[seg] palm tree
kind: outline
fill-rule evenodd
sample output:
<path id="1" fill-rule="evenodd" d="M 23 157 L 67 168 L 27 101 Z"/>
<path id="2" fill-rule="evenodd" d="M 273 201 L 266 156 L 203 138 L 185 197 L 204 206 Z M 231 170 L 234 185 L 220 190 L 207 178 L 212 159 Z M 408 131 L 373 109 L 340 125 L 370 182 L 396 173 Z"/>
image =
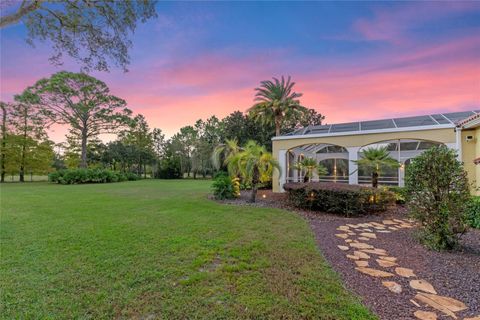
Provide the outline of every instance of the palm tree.
<path id="1" fill-rule="evenodd" d="M 380 148 L 369 148 L 361 152 L 361 159 L 354 161 L 357 165 L 362 166 L 369 168 L 372 172 L 372 187 L 377 188 L 378 186 L 378 179 L 382 169 L 385 168 L 397 168 L 400 166 L 399 162 L 395 159 L 391 157 L 386 147 L 382 147 Z"/>
<path id="2" fill-rule="evenodd" d="M 279 136 L 282 125 L 286 119 L 290 119 L 302 113 L 307 112 L 307 108 L 300 105 L 300 101 L 298 100 L 302 95 L 301 93 L 297 93 L 292 91 L 295 82 L 291 82 L 290 75 L 286 80 L 282 75 L 281 80 L 273 77 L 273 81 L 268 80 L 262 81 L 260 87 L 256 88 L 255 101 L 258 102 L 247 111 L 253 119 L 261 121 L 264 125 L 275 125 L 275 136 Z"/>
<path id="3" fill-rule="evenodd" d="M 228 159 L 232 157 L 243 149 L 238 145 L 237 139 L 231 139 L 233 140 L 226 139 L 224 143 L 217 146 L 214 150 L 212 154 L 212 162 L 215 168 L 218 170 L 224 165 L 226 166 L 228 162 Z"/>
<path id="4" fill-rule="evenodd" d="M 240 175 L 244 182 L 250 183 L 252 186 L 251 196 L 249 202 L 255 202 L 259 183 L 266 182 L 270 180 L 274 169 L 277 168 L 280 172 L 280 165 L 270 152 L 267 151 L 265 147 L 260 145 L 253 141 L 248 141 L 243 150 L 238 152 L 230 157 L 227 158 L 227 164 L 228 170 L 231 176 Z"/>
<path id="5" fill-rule="evenodd" d="M 322 165 L 318 163 L 317 162 L 314 158 L 305 158 L 298 162 L 294 165 L 294 169 L 301 170 L 305 170 L 304 181 L 305 182 L 309 182 L 312 180 L 313 176 L 313 172 L 316 171 L 319 176 L 324 175 L 328 173 L 327 169 Z"/>

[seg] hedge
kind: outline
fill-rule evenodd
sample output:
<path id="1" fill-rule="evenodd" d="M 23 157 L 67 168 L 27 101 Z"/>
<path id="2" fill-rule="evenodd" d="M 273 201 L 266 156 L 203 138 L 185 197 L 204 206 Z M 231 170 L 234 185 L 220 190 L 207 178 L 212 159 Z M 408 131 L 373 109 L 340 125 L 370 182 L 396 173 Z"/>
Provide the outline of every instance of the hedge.
<path id="1" fill-rule="evenodd" d="M 94 169 L 70 169 L 60 170 L 49 174 L 49 181 L 56 183 L 63 184 L 74 184 L 97 183 L 108 183 L 126 181 L 131 181 L 140 179 L 139 175 L 129 172 L 125 173 L 98 168 Z"/>
<path id="2" fill-rule="evenodd" d="M 363 186 L 333 183 L 309 182 L 307 183 L 288 183 L 284 185 L 284 189 L 288 192 L 288 197 L 291 204 L 295 207 L 326 212 L 343 214 L 347 216 L 351 216 L 384 211 L 389 207 L 395 205 L 395 194 L 385 189 L 379 189 Z"/>

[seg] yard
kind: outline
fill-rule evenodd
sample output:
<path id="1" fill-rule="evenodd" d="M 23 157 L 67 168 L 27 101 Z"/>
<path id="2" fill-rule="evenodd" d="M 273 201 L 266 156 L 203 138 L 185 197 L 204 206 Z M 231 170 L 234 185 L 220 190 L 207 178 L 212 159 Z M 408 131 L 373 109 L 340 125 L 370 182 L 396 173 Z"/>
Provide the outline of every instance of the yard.
<path id="1" fill-rule="evenodd" d="M 270 318 L 372 319 L 376 318 L 358 300 L 344 289 L 339 277 L 326 263 L 316 246 L 313 234 L 306 221 L 294 214 L 279 209 L 245 207 L 219 204 L 207 198 L 211 181 L 178 181 L 146 180 L 111 184 L 62 186 L 45 183 L 11 184 L 1 186 L 1 259 L 0 263 L 1 317 L 5 319 L 20 318 L 80 318 L 89 319 L 112 318 L 172 319 L 199 318 L 217 319 L 248 318 Z"/>

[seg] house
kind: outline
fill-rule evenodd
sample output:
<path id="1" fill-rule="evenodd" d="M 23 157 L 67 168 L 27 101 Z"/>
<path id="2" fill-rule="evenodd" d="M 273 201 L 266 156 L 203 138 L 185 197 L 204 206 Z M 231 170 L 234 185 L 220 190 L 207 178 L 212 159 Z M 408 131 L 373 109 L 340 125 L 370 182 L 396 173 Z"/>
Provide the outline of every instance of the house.
<path id="1" fill-rule="evenodd" d="M 314 158 L 328 169 L 328 173 L 323 176 L 314 176 L 314 180 L 354 184 L 371 184 L 371 175 L 366 168 L 358 167 L 354 160 L 358 160 L 363 149 L 371 147 L 387 147 L 391 156 L 399 161 L 401 165 L 398 169 L 387 169 L 380 175 L 379 184 L 395 186 L 404 186 L 405 171 L 413 158 L 434 145 L 445 145 L 457 151 L 459 159 L 464 162 L 464 166 L 470 180 L 478 190 L 480 178 L 480 165 L 474 164 L 480 162 L 480 110 L 375 120 L 305 127 L 286 135 L 272 138 L 273 154 L 280 163 L 281 175 L 276 172 L 273 177 L 273 192 L 283 192 L 283 185 L 287 182 L 300 181 L 303 173 L 293 167 L 295 163 L 306 157 Z M 480 191 L 474 191 L 479 195 Z"/>

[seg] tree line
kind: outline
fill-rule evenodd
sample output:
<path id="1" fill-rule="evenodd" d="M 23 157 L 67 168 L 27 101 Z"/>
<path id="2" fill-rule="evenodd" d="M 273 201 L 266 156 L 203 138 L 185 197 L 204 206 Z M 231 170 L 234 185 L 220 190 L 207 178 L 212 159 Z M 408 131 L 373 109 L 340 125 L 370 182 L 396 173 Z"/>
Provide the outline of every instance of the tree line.
<path id="1" fill-rule="evenodd" d="M 288 132 L 305 126 L 322 124 L 324 117 L 313 109 L 302 107 L 297 99 L 301 94 L 291 92 L 294 83 L 287 79 L 262 82 L 260 87 L 256 89 L 256 104 L 245 113 L 237 110 L 222 119 L 212 116 L 205 120 L 199 119 L 194 124 L 183 127 L 168 140 L 160 128 L 150 128 L 145 117 L 141 114 L 133 115 L 125 100 L 111 94 L 106 83 L 86 74 L 62 71 L 40 80 L 14 97 L 14 103 L 1 103 L 1 153 L 0 162 L 1 182 L 5 181 L 5 175 L 18 175 L 21 182 L 25 180 L 25 175 L 43 175 L 54 170 L 69 168 L 101 167 L 123 172 L 133 172 L 139 175 L 161 178 L 204 177 L 211 175 L 217 170 L 212 161 L 212 153 L 217 146 L 228 140 L 234 140 L 241 146 L 252 140 L 271 151 L 271 137 Z M 69 127 L 65 142 L 56 144 L 48 138 L 47 130 L 55 124 Z M 101 141 L 100 136 L 107 133 L 115 134 L 116 139 L 109 142 Z"/>

